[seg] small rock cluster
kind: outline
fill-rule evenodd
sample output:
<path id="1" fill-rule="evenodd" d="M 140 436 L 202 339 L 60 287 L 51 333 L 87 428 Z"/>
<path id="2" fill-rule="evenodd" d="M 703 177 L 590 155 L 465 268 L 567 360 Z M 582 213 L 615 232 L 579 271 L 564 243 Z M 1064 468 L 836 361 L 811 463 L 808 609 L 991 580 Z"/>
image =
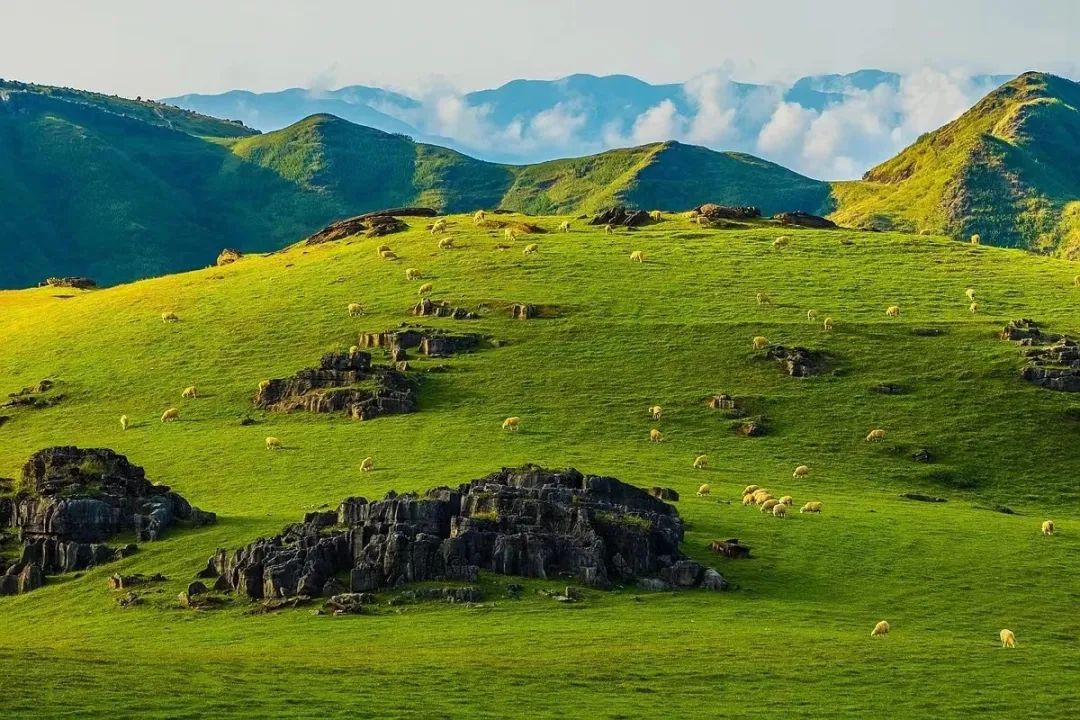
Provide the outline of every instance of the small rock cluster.
<path id="1" fill-rule="evenodd" d="M 744 220 L 753 219 L 761 217 L 761 213 L 759 208 L 752 206 L 728 206 L 712 203 L 706 203 L 694 209 L 697 214 L 704 217 L 709 220 Z"/>
<path id="2" fill-rule="evenodd" d="M 603 209 L 589 221 L 589 225 L 608 225 L 630 227 L 639 227 L 650 223 L 651 219 L 648 212 L 641 210 L 634 210 L 628 209 L 624 206 L 617 206 Z"/>
<path id="3" fill-rule="evenodd" d="M 64 399 L 63 394 L 46 395 L 55 388 L 55 382 L 46 378 L 35 385 L 23 388 L 16 392 L 10 393 L 7 400 L 0 404 L 0 408 L 6 408 L 27 407 L 37 409 L 47 408 L 60 402 Z"/>
<path id="4" fill-rule="evenodd" d="M 81 570 L 129 555 L 137 548 L 132 543 L 116 549 L 105 542 L 118 533 L 133 532 L 139 542 L 158 540 L 166 529 L 178 524 L 197 526 L 214 523 L 215 514 L 200 510 L 166 486 L 153 484 L 146 479 L 143 469 L 130 463 L 127 458 L 108 449 L 82 449 L 74 447 L 54 447 L 38 451 L 26 463 L 22 472 L 21 491 L 12 498 L 0 499 L 0 520 L 16 532 L 21 546 L 21 557 L 13 562 L 0 560 L 0 595 L 22 592 L 41 586 L 46 575 Z"/>
<path id="5" fill-rule="evenodd" d="M 430 357 L 447 357 L 454 354 L 474 350 L 484 342 L 483 335 L 470 333 L 462 334 L 453 334 L 403 323 L 398 329 L 390 330 L 380 333 L 364 333 L 358 337 L 358 346 L 365 349 L 376 348 L 384 348 L 393 359 L 404 359 L 401 353 L 414 348 L 421 354 Z"/>
<path id="6" fill-rule="evenodd" d="M 281 534 L 233 551 L 220 549 L 199 574 L 254 600 L 321 595 L 332 598 L 343 594 L 339 576 L 346 576 L 349 593 L 366 593 L 411 582 L 442 579 L 475 583 L 480 571 L 540 578 L 569 577 L 587 586 L 604 587 L 645 577 L 658 588 L 695 587 L 722 589 L 727 585 L 717 571 L 705 568 L 680 552 L 684 526 L 675 508 L 641 489 L 607 477 L 584 475 L 576 470 L 550 471 L 534 466 L 503 470 L 454 488 L 436 487 L 421 495 L 388 493 L 381 501 L 347 498 L 336 511 L 309 513 L 302 522 L 287 526 Z"/>
<path id="7" fill-rule="evenodd" d="M 777 214 L 772 218 L 782 225 L 818 229 L 834 229 L 838 227 L 834 222 L 823 217 L 800 211 L 786 212 Z"/>
<path id="8" fill-rule="evenodd" d="M 459 307 L 455 307 L 445 301 L 435 301 L 429 298 L 422 298 L 412 309 L 412 315 L 420 317 L 447 317 L 458 320 L 467 319 L 475 319 L 479 316 L 474 312 Z"/>
<path id="9" fill-rule="evenodd" d="M 1024 347 L 1023 354 L 1028 363 L 1020 372 L 1022 379 L 1041 387 L 1064 392 L 1080 392 L 1080 342 L 1065 335 L 1044 332 L 1030 319 L 1011 320 L 1001 331 L 1002 339 L 1013 341 Z"/>
<path id="10" fill-rule="evenodd" d="M 398 216 L 434 217 L 437 213 L 434 209 L 414 207 L 401 207 L 381 210 L 353 217 L 333 223 L 307 238 L 304 245 L 316 245 L 362 234 L 366 237 L 378 237 L 406 230 L 409 226 Z"/>
<path id="11" fill-rule="evenodd" d="M 801 347 L 786 347 L 782 345 L 772 345 L 767 348 L 765 353 L 766 357 L 782 363 L 790 376 L 802 378 L 818 375 L 823 370 L 824 358 L 820 352 Z"/>
<path id="12" fill-rule="evenodd" d="M 89 278 L 76 276 L 70 277 L 50 277 L 45 279 L 38 283 L 38 287 L 52 287 L 82 289 L 92 289 L 97 287 L 97 283 L 93 280 Z"/>
<path id="13" fill-rule="evenodd" d="M 219 254 L 216 259 L 216 266 L 219 267 L 234 263 L 242 257 L 242 253 L 238 250 L 230 248 L 224 248 Z"/>

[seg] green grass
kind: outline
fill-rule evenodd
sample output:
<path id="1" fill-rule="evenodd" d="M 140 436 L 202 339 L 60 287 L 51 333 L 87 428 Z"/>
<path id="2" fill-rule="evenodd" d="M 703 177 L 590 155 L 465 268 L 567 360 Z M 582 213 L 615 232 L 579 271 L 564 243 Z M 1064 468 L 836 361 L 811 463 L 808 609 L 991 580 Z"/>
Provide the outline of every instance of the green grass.
<path id="1" fill-rule="evenodd" d="M 201 507 L 220 513 L 216 526 L 175 532 L 126 559 L 0 602 L 0 694 L 11 717 L 598 717 L 1065 717 L 1076 713 L 1080 683 L 1076 558 L 1080 549 L 1079 398 L 1032 387 L 1018 379 L 1019 348 L 996 337 L 1006 319 L 1032 316 L 1052 331 L 1080 332 L 1074 267 L 1061 260 L 904 234 L 783 230 L 794 242 L 781 252 L 771 248 L 778 231 L 764 224 L 744 231 L 703 231 L 674 215 L 640 232 L 611 236 L 585 229 L 539 237 L 539 254 L 495 250 L 503 235 L 451 217 L 457 249 L 443 252 L 418 220 L 406 234 L 325 244 L 93 292 L 41 289 L 0 293 L 0 375 L 13 391 L 49 376 L 68 399 L 51 408 L 17 410 L 0 432 L 0 476 L 15 476 L 33 450 L 56 444 L 114 448 Z M 641 486 L 666 485 L 680 491 L 688 554 L 714 565 L 737 587 L 730 593 L 587 592 L 583 602 L 566 605 L 536 592 L 566 583 L 529 580 L 520 601 L 505 598 L 506 577 L 484 575 L 488 600 L 478 609 L 425 602 L 347 618 L 316 617 L 304 610 L 250 616 L 241 602 L 208 613 L 179 610 L 174 598 L 217 547 L 237 547 L 344 497 L 454 485 L 526 461 L 614 476 Z M 404 281 L 404 267 L 419 267 L 439 298 L 460 306 L 517 301 L 557 306 L 556 318 L 518 322 L 496 311 L 476 321 L 431 320 L 436 327 L 484 332 L 503 343 L 442 361 L 451 371 L 424 376 L 419 413 L 354 422 L 342 417 L 256 413 L 250 404 L 260 378 L 287 376 L 364 333 L 406 321 L 419 283 Z M 834 372 L 797 381 L 750 349 L 751 337 L 828 351 Z M 718 391 L 752 399 L 773 430 L 764 438 L 742 438 L 703 400 Z M 823 515 L 775 519 L 738 503 L 748 483 L 824 504 Z M 163 572 L 170 578 L 138 608 L 119 609 L 104 580 L 115 572 Z M 723 562 L 706 551 L 709 541 L 730 536 L 753 547 L 753 560 Z M 927 505 L 897 497 L 910 490 L 944 496 L 948 503 Z M 805 319 L 809 308 L 836 321 L 831 335 Z M 881 381 L 902 384 L 909 393 L 890 397 L 869 391 Z M 997 632 L 1007 626 L 1018 634 L 1015 651 L 998 648 Z M 914 463 L 909 453 L 922 446 L 935 453 L 936 465 Z M 869 630 L 882 618 L 892 623 L 890 637 L 870 639 Z M 161 425 L 157 416 L 169 405 L 181 408 L 180 421 Z M 982 312 L 969 314 L 964 288 L 976 287 Z M 374 248 L 386 241 L 402 261 L 379 259 Z M 873 426 L 888 429 L 886 443 L 863 441 Z M 520 433 L 499 429 L 510 414 L 523 418 Z M 1039 523 L 1052 516 L 1058 535 L 1042 538 Z M 281 437 L 285 451 L 266 452 L 265 436 Z M 348 318 L 349 302 L 363 302 L 367 315 Z M 699 453 L 709 453 L 709 470 L 690 467 Z M 923 326 L 943 329 L 937 338 L 912 334 Z M 647 441 L 654 424 L 665 432 L 665 443 Z M 652 404 L 664 406 L 663 421 L 648 420 Z M 201 390 L 197 401 L 179 397 L 193 383 Z M 805 480 L 790 477 L 802 462 L 812 469 Z M 694 497 L 702 481 L 712 485 L 712 497 Z M 627 259 L 635 248 L 647 253 L 641 266 Z M 899 320 L 883 314 L 890 303 L 902 306 Z M 176 311 L 179 323 L 161 323 L 163 310 Z M 757 306 L 757 292 L 769 293 L 774 305 Z M 122 412 L 134 421 L 127 433 L 118 426 Z M 369 455 L 377 470 L 357 471 Z M 563 218 L 535 219 L 552 229 Z M 989 510 L 1002 503 L 1017 515 Z"/>

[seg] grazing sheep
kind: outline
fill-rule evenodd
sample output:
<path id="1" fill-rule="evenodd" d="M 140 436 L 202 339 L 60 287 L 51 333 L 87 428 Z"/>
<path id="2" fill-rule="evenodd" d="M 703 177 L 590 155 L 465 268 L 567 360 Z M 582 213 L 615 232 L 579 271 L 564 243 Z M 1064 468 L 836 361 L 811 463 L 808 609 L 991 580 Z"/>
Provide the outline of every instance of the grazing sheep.
<path id="1" fill-rule="evenodd" d="M 272 436 L 265 437 L 265 443 L 266 449 L 271 450 L 278 450 L 282 449 L 282 443 L 280 439 L 276 437 Z"/>
<path id="2" fill-rule="evenodd" d="M 973 234 L 970 238 L 970 243 L 973 245 L 981 245 L 981 236 L 978 234 Z"/>
<path id="3" fill-rule="evenodd" d="M 196 386 L 189 386 L 182 391 L 182 397 L 189 399 L 194 399 L 198 397 L 198 392 Z"/>
<path id="4" fill-rule="evenodd" d="M 569 221 L 562 221 L 558 227 L 558 232 L 569 232 L 571 225 Z"/>
<path id="5" fill-rule="evenodd" d="M 1073 283 L 1075 287 L 1080 287 L 1080 275 L 1078 275 L 1073 278 Z"/>
<path id="6" fill-rule="evenodd" d="M 773 249 L 780 249 L 786 247 L 790 244 L 790 237 L 786 236 L 780 236 L 775 239 L 773 243 Z"/>
<path id="7" fill-rule="evenodd" d="M 972 288 L 968 288 L 964 291 L 966 296 L 969 301 L 974 302 L 975 300 L 975 290 Z"/>
<path id="8" fill-rule="evenodd" d="M 377 252 L 381 254 L 382 253 L 390 251 L 392 249 L 387 245 L 384 244 L 377 247 Z"/>
<path id="9" fill-rule="evenodd" d="M 885 429 L 873 429 L 867 434 L 866 439 L 867 442 L 876 442 L 884 440 L 885 436 Z"/>
<path id="10" fill-rule="evenodd" d="M 170 311 L 166 311 L 161 314 L 161 318 L 163 322 L 177 322 L 179 318 L 175 313 Z"/>
<path id="11" fill-rule="evenodd" d="M 663 434 L 658 429 L 652 428 L 649 434 L 649 438 L 651 442 L 662 442 L 663 438 Z"/>
<path id="12" fill-rule="evenodd" d="M 520 424 L 520 418 L 515 416 L 506 418 L 502 424 L 502 430 L 515 431 L 519 430 Z"/>
<path id="13" fill-rule="evenodd" d="M 811 309 L 807 311 L 807 319 L 810 321 L 816 321 L 818 316 L 816 310 Z"/>
<path id="14" fill-rule="evenodd" d="M 771 495 L 766 489 L 760 489 L 755 491 L 752 496 L 754 499 L 755 504 L 760 504 L 773 497 Z"/>
<path id="15" fill-rule="evenodd" d="M 743 495 L 751 494 L 755 492 L 761 488 L 757 485 L 748 485 L 743 491 Z"/>
<path id="16" fill-rule="evenodd" d="M 752 345 L 753 349 L 757 350 L 761 350 L 766 348 L 770 344 L 767 338 L 763 336 L 755 336 L 752 340 Z"/>
<path id="17" fill-rule="evenodd" d="M 707 496 L 711 494 L 711 486 L 708 484 L 703 484 L 699 486 L 697 492 L 697 496 Z"/>
<path id="18" fill-rule="evenodd" d="M 1047 520 L 1042 523 L 1041 530 L 1042 534 L 1046 536 L 1052 536 L 1055 532 L 1055 525 L 1053 520 Z"/>
<path id="19" fill-rule="evenodd" d="M 787 506 L 793 506 L 793 496 L 782 496 L 779 500 L 779 504 Z"/>
<path id="20" fill-rule="evenodd" d="M 430 234 L 435 234 L 446 229 L 446 219 L 439 219 L 433 223 L 430 229 Z"/>
<path id="21" fill-rule="evenodd" d="M 481 209 L 475 212 L 473 219 L 474 224 L 479 224 L 485 221 L 486 217 L 485 211 Z"/>
<path id="22" fill-rule="evenodd" d="M 523 251 L 523 255 L 528 255 L 535 254 L 538 250 L 538 243 L 533 243 L 526 246 Z"/>
<path id="23" fill-rule="evenodd" d="M 258 387 L 260 392 L 266 390 L 269 386 L 271 382 L 269 379 L 265 379 L 260 382 Z"/>
<path id="24" fill-rule="evenodd" d="M 390 250 L 385 250 L 380 253 L 383 258 L 389 260 L 395 260 L 399 258 L 395 253 Z"/>
<path id="25" fill-rule="evenodd" d="M 972 302 L 969 307 L 970 312 L 973 314 L 977 313 L 979 307 L 978 303 Z"/>
<path id="26" fill-rule="evenodd" d="M 129 420 L 127 415 L 123 414 L 120 418 L 120 422 L 122 430 L 126 431 L 129 426 Z"/>
<path id="27" fill-rule="evenodd" d="M 405 276 L 407 280 L 418 280 L 422 278 L 420 270 L 416 268 L 406 268 L 405 272 Z"/>
<path id="28" fill-rule="evenodd" d="M 176 407 L 166 409 L 161 417 L 161 423 L 169 422 L 173 421 L 179 418 L 179 411 Z"/>
<path id="29" fill-rule="evenodd" d="M 706 455 L 703 454 L 696 457 L 693 463 L 693 467 L 696 469 L 702 469 L 706 468 L 708 460 Z"/>
<path id="30" fill-rule="evenodd" d="M 1015 635 L 1010 629 L 1002 629 L 999 634 L 1003 649 L 1004 648 L 1015 648 L 1016 638 L 1015 640 Z"/>
<path id="31" fill-rule="evenodd" d="M 771 304 L 771 299 L 764 293 L 758 292 L 755 297 L 758 305 L 764 305 Z"/>
<path id="32" fill-rule="evenodd" d="M 772 513 L 774 517 L 780 518 L 784 518 L 786 515 L 788 506 L 780 502 L 772 507 Z"/>
<path id="33" fill-rule="evenodd" d="M 822 510 L 822 502 L 818 501 L 811 501 L 804 504 L 799 513 L 820 513 Z"/>
<path id="34" fill-rule="evenodd" d="M 607 223 L 604 227 L 604 232 L 609 235 L 614 233 L 614 229 L 612 225 Z"/>
<path id="35" fill-rule="evenodd" d="M 348 352 L 350 356 L 352 356 L 356 355 L 359 351 L 359 346 L 355 345 L 350 346 L 350 347 Z"/>
<path id="36" fill-rule="evenodd" d="M 761 513 L 768 513 L 772 511 L 774 507 L 778 507 L 780 501 L 774 498 L 771 498 L 761 503 Z"/>
<path id="37" fill-rule="evenodd" d="M 418 295 L 422 296 L 432 292 L 433 288 L 433 284 L 429 282 L 421 285 L 418 290 Z"/>
<path id="38" fill-rule="evenodd" d="M 823 330 L 826 332 L 831 332 L 834 326 L 832 318 L 827 317 L 823 322 Z"/>
<path id="39" fill-rule="evenodd" d="M 360 472 L 369 472 L 374 469 L 373 458 L 369 456 L 362 460 L 360 467 Z"/>
<path id="40" fill-rule="evenodd" d="M 809 473 L 809 467 L 805 465 L 799 465 L 794 469 L 793 474 L 793 478 L 802 478 L 806 477 Z"/>
<path id="41" fill-rule="evenodd" d="M 650 219 L 654 222 L 659 222 L 662 218 L 662 211 L 658 210 L 653 210 L 649 212 Z"/>
<path id="42" fill-rule="evenodd" d="M 452 237 L 446 237 L 439 240 L 438 245 L 438 249 L 452 249 L 454 246 L 454 241 Z"/>
<path id="43" fill-rule="evenodd" d="M 899 317 L 900 313 L 900 308 L 896 305 L 891 305 L 886 310 L 886 315 L 889 317 Z"/>
<path id="44" fill-rule="evenodd" d="M 889 634 L 891 628 L 887 621 L 879 621 L 875 626 L 871 632 L 871 637 L 878 636 L 883 636 Z"/>
<path id="45" fill-rule="evenodd" d="M 630 258 L 632 262 L 643 263 L 644 259 L 644 253 L 640 250 L 636 250 L 631 253 Z"/>
<path id="46" fill-rule="evenodd" d="M 663 411 L 662 407 L 658 405 L 648 407 L 648 412 L 651 419 L 656 420 L 661 419 Z"/>
<path id="47" fill-rule="evenodd" d="M 742 499 L 742 504 L 745 506 L 755 505 L 755 501 L 752 494 L 745 494 Z"/>
<path id="48" fill-rule="evenodd" d="M 504 231 L 504 239 L 511 241 L 515 241 L 517 238 L 517 232 L 514 228 L 507 227 Z"/>
<path id="49" fill-rule="evenodd" d="M 359 316 L 363 314 L 363 310 L 362 306 L 358 303 L 348 303 L 347 310 L 350 317 L 355 317 Z"/>

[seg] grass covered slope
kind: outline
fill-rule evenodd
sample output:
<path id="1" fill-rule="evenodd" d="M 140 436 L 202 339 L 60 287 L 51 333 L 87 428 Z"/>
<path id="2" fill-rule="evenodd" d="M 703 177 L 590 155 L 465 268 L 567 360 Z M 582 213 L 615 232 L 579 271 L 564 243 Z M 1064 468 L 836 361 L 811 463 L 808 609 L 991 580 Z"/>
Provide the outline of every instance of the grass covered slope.
<path id="1" fill-rule="evenodd" d="M 894 158 L 870 170 L 861 181 L 834 184 L 833 193 L 837 208 L 832 218 L 842 224 L 944 233 L 959 237 L 979 233 L 984 243 L 1049 252 L 1059 251 L 1073 258 L 1080 253 L 1080 94 L 1080 85 L 1072 81 L 1043 73 L 1026 73 L 995 90 L 956 120 L 925 136 Z"/>
<path id="2" fill-rule="evenodd" d="M 674 217 L 635 233 L 607 236 L 593 229 L 541 236 L 537 255 L 495 249 L 505 238 L 460 216 L 449 219 L 457 250 L 441 251 L 420 222 L 403 235 L 303 247 L 214 268 L 91 292 L 44 289 L 0 293 L 0 375 L 13 391 L 49 376 L 67 399 L 49 409 L 17 411 L 0 430 L 0 476 L 15 476 L 31 452 L 54 443 L 112 447 L 220 519 L 216 526 L 174 533 L 124 560 L 0 602 L 0 687 L 8 714 L 56 716 L 71 712 L 116 717 L 639 717 L 643 716 L 806 717 L 1063 717 L 1074 711 L 1080 671 L 1074 603 L 1080 591 L 1074 563 L 1080 543 L 1078 398 L 1029 386 L 1017 377 L 1018 349 L 995 336 L 1006 319 L 1033 316 L 1049 330 L 1080 333 L 1074 268 L 1060 260 L 901 234 L 786 230 L 793 244 L 774 251 L 775 228 L 707 232 Z M 345 497 L 453 485 L 525 461 L 604 474 L 643 486 L 668 485 L 680 491 L 688 553 L 719 568 L 739 588 L 727 594 L 588 591 L 584 602 L 566 606 L 534 593 L 566 582 L 529 580 L 521 601 L 505 599 L 506 577 L 486 576 L 484 606 L 411 605 L 353 618 L 316 617 L 303 610 L 258 616 L 239 606 L 206 613 L 177 610 L 174 597 L 217 547 L 236 547 Z M 359 423 L 335 416 L 256 414 L 250 402 L 260 378 L 285 376 L 357 338 L 408 320 L 419 283 L 404 280 L 404 267 L 418 267 L 438 298 L 466 307 L 517 301 L 556 306 L 555 318 L 515 322 L 498 309 L 475 321 L 432 320 L 428 325 L 486 333 L 502 345 L 445 360 L 449 372 L 423 374 L 420 412 Z M 754 335 L 829 352 L 830 374 L 798 381 L 749 349 Z M 737 503 L 747 483 L 825 504 L 823 515 L 774 519 Z M 769 418 L 770 435 L 744 439 L 702 401 L 717 391 L 747 398 Z M 116 572 L 165 572 L 171 580 L 142 607 L 120 609 L 104 582 Z M 737 537 L 754 549 L 750 561 L 720 562 L 704 548 L 711 539 Z M 901 500 L 907 490 L 948 497 L 941 505 Z M 805 319 L 809 308 L 836 321 L 830 335 Z M 1007 626 L 1018 634 L 1015 651 L 998 648 L 997 632 Z M 157 417 L 169 405 L 181 408 L 181 421 L 163 426 Z M 894 627 L 890 637 L 870 639 L 869 630 L 884 618 Z M 969 314 L 964 288 L 977 288 L 982 312 Z M 499 424 L 510 414 L 523 418 L 520 433 L 504 433 Z M 931 449 L 938 462 L 920 465 L 909 457 L 919 447 Z M 905 395 L 873 394 L 882 381 L 902 384 Z M 384 261 L 374 249 L 387 241 L 402 261 Z M 863 441 L 873 426 L 888 429 L 886 443 Z M 1044 539 L 1038 525 L 1052 516 L 1059 534 Z M 265 451 L 265 436 L 281 437 L 285 450 Z M 348 318 L 349 302 L 364 303 L 366 316 Z M 179 398 L 190 383 L 200 386 L 198 401 Z M 667 435 L 663 444 L 646 439 L 654 424 Z M 701 452 L 709 453 L 709 470 L 690 467 Z M 663 421 L 647 419 L 651 404 L 664 406 Z M 812 468 L 806 480 L 790 476 L 801 462 Z M 693 496 L 701 481 L 712 484 L 712 497 Z M 376 472 L 357 471 L 366 456 L 374 457 Z M 925 326 L 942 330 L 936 338 L 912 334 Z M 1001 502 L 1018 511 L 1012 516 L 988 509 Z M 647 254 L 641 266 L 627 259 L 635 248 Z M 163 310 L 176 311 L 179 323 L 161 323 Z M 883 313 L 894 302 L 903 308 L 898 320 Z M 535 220 L 554 229 L 562 217 Z M 121 412 L 135 423 L 122 433 Z"/>

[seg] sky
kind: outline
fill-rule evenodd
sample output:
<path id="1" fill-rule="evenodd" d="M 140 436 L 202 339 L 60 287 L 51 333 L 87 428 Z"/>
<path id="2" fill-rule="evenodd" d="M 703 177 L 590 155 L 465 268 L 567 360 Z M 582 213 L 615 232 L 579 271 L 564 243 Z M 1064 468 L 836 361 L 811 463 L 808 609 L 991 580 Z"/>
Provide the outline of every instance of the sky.
<path id="1" fill-rule="evenodd" d="M 360 83 L 413 91 L 448 85 L 465 91 L 495 86 L 514 78 L 555 78 L 574 73 L 631 74 L 651 82 L 680 82 L 717 68 L 743 81 L 778 82 L 804 75 L 875 67 L 903 72 L 922 68 L 1013 73 L 1033 68 L 1078 76 L 1079 0 L 729 0 L 459 0 L 385 0 L 379 3 L 351 0 L 187 0 L 175 4 L 148 0 L 5 0 L 0 27 L 0 77 L 128 95 L 155 97 L 233 89 L 269 90 L 295 86 L 328 88 Z"/>

